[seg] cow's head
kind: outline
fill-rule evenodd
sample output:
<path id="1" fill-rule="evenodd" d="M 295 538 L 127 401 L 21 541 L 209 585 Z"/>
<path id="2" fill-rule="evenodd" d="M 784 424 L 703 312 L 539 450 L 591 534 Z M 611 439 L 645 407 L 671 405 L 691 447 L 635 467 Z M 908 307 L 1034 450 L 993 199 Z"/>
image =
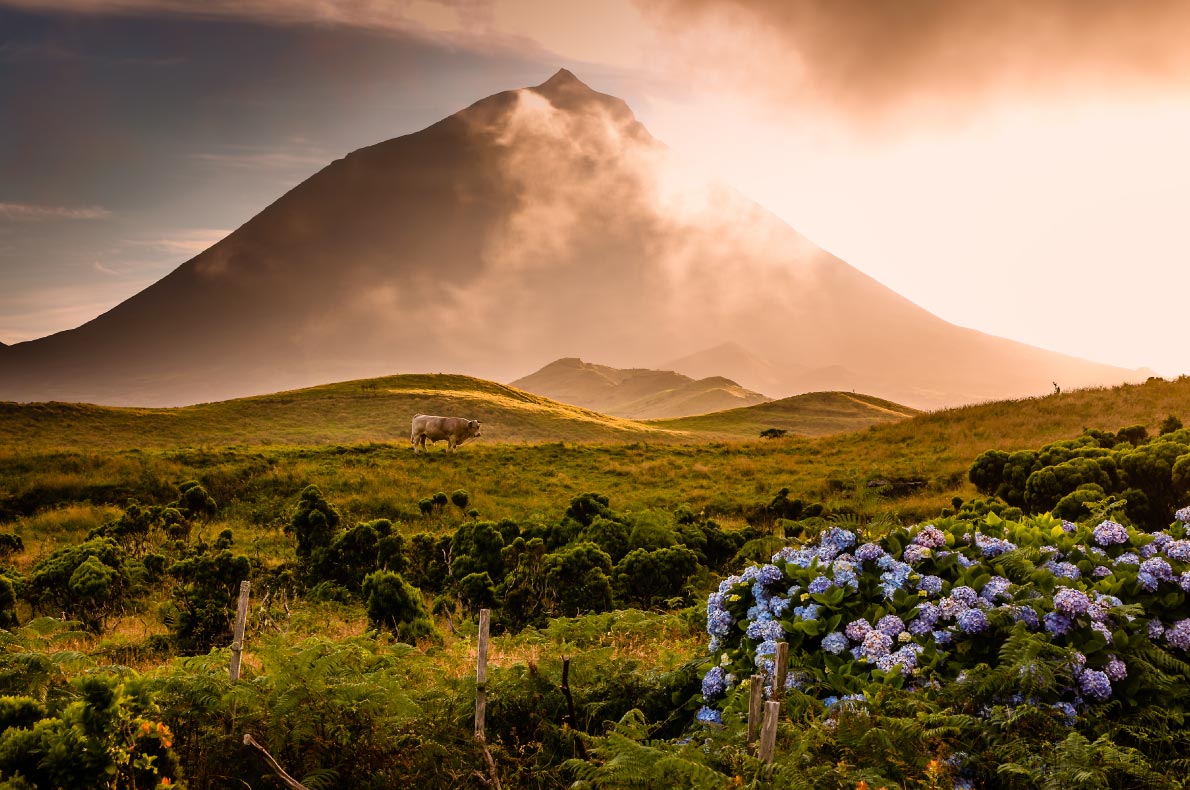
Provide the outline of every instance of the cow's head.
<path id="1" fill-rule="evenodd" d="M 475 420 L 469 420 L 467 426 L 468 437 L 478 437 L 481 435 L 480 426 L 480 422 Z"/>

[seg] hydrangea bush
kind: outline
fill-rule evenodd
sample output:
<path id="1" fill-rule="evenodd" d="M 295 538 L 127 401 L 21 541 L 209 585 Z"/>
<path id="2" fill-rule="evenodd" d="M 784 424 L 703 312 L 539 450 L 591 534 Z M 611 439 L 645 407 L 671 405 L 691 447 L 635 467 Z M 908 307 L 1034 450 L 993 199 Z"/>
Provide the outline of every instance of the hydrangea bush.
<path id="1" fill-rule="evenodd" d="M 1114 699 L 1133 705 L 1147 692 L 1141 666 L 1150 666 L 1154 649 L 1183 662 L 1190 647 L 1190 546 L 1190 507 L 1179 510 L 1169 530 L 1145 533 L 1109 520 L 1083 526 L 1046 515 L 1008 522 L 991 513 L 981 521 L 950 519 L 899 529 L 872 540 L 840 526 L 828 528 L 810 543 L 781 550 L 769 562 L 725 579 L 707 601 L 707 624 L 712 660 L 701 684 L 705 705 L 697 716 L 701 721 L 720 722 L 724 711 L 746 711 L 745 681 L 755 673 L 764 677 L 766 695 L 772 696 L 777 642 L 788 642 L 790 659 L 786 683 L 833 706 L 841 699 L 858 699 L 875 684 L 935 690 L 977 668 L 998 666 L 1001 648 L 1014 636 L 1030 635 L 1063 657 L 1064 670 L 1048 682 L 1030 683 L 1028 664 L 1016 672 L 1032 703 L 1048 703 L 1072 718 L 1078 710 Z"/>

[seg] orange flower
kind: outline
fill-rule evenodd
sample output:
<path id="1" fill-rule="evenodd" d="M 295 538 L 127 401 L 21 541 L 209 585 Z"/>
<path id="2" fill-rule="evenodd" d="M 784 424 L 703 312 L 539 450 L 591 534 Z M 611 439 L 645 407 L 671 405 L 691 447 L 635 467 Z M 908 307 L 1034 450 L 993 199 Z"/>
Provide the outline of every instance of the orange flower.
<path id="1" fill-rule="evenodd" d="M 151 731 L 152 726 L 150 722 L 146 721 L 142 723 L 141 728 L 142 731 L 147 734 Z"/>
<path id="2" fill-rule="evenodd" d="M 162 742 L 162 746 L 167 749 L 171 748 L 172 744 L 172 741 L 168 739 L 163 739 Z"/>
<path id="3" fill-rule="evenodd" d="M 167 787 L 171 785 L 171 780 L 167 777 L 162 777 L 160 784 L 162 786 Z"/>
<path id="4" fill-rule="evenodd" d="M 866 780 L 860 780 L 856 786 L 856 790 L 869 790 L 869 786 Z"/>
<path id="5" fill-rule="evenodd" d="M 938 758 L 934 758 L 927 764 L 926 771 L 928 775 L 936 776 L 942 772 L 942 766 L 941 762 Z"/>

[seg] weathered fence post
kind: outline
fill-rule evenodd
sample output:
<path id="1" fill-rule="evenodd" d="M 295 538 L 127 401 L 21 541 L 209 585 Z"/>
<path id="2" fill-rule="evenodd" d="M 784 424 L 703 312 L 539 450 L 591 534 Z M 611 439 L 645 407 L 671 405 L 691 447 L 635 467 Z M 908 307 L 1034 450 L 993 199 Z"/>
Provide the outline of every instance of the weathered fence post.
<path id="1" fill-rule="evenodd" d="M 481 609 L 479 622 L 477 668 L 476 681 L 475 734 L 480 740 L 484 738 L 486 707 L 487 654 L 488 650 L 490 619 L 490 609 Z"/>
<path id="2" fill-rule="evenodd" d="M 248 604 L 250 595 L 250 583 L 247 579 L 241 582 L 237 613 L 231 649 L 232 654 L 229 671 L 231 681 L 235 682 L 239 679 Z"/>
<path id="3" fill-rule="evenodd" d="M 474 736 L 481 749 L 488 769 L 490 784 L 496 790 L 502 790 L 495 763 L 487 746 L 484 733 L 486 708 L 487 655 L 488 651 L 490 620 L 490 609 L 480 609 L 477 649 L 475 732 Z"/>
<path id="4" fill-rule="evenodd" d="M 747 745 L 751 746 L 756 741 L 760 727 L 761 710 L 763 695 L 763 675 L 752 675 L 750 683 L 750 692 L 747 731 Z"/>
<path id="5" fill-rule="evenodd" d="M 780 701 L 770 700 L 765 703 L 764 720 L 761 735 L 759 751 L 759 759 L 764 762 L 771 763 L 774 757 L 777 723 L 780 707 Z"/>
<path id="6" fill-rule="evenodd" d="M 788 644 L 785 642 L 779 642 L 776 647 L 775 666 L 773 691 L 772 695 L 775 700 L 781 700 L 784 695 L 787 674 L 788 656 Z"/>

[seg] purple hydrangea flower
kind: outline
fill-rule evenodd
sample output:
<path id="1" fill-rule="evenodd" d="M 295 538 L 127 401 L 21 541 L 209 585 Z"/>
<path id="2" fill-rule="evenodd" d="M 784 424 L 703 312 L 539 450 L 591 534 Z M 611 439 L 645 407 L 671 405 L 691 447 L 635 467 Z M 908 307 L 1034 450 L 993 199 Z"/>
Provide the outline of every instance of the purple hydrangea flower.
<path id="1" fill-rule="evenodd" d="M 1073 726 L 1077 719 L 1077 715 L 1075 707 L 1070 702 L 1056 702 L 1051 705 L 1052 708 L 1060 712 L 1064 717 L 1067 726 Z"/>
<path id="2" fill-rule="evenodd" d="M 1179 585 L 1183 591 L 1190 592 L 1190 571 L 1184 571 L 1179 578 Z"/>
<path id="3" fill-rule="evenodd" d="M 885 551 L 879 544 L 873 543 L 864 543 L 855 552 L 856 559 L 863 561 L 875 561 L 887 555 Z"/>
<path id="4" fill-rule="evenodd" d="M 1148 625 L 1147 632 L 1150 639 L 1155 640 L 1159 639 L 1165 634 L 1165 626 L 1158 620 L 1151 620 Z"/>
<path id="5" fill-rule="evenodd" d="M 1139 548 L 1137 553 L 1142 559 L 1146 560 L 1153 557 L 1158 552 L 1158 548 L 1154 543 L 1149 543 Z"/>
<path id="6" fill-rule="evenodd" d="M 975 536 L 975 543 L 985 558 L 991 558 L 1016 549 L 1016 545 L 1006 540 L 986 536 L 978 532 Z"/>
<path id="7" fill-rule="evenodd" d="M 1097 544 L 1101 546 L 1107 546 L 1117 544 L 1122 544 L 1128 542 L 1128 534 L 1126 529 L 1120 524 L 1111 520 L 1105 520 L 1095 527 L 1092 533 L 1092 537 Z"/>
<path id="8" fill-rule="evenodd" d="M 1090 601 L 1086 593 L 1080 590 L 1064 587 L 1056 591 L 1053 596 L 1054 607 L 1058 611 L 1070 615 L 1078 615 L 1087 612 Z"/>
<path id="9" fill-rule="evenodd" d="M 1119 556 L 1116 560 L 1117 564 L 1139 565 L 1140 560 L 1137 554 L 1133 552 L 1129 552 Z"/>
<path id="10" fill-rule="evenodd" d="M 1092 575 L 1097 578 L 1104 578 L 1112 574 L 1113 571 L 1109 568 L 1099 564 L 1093 571 Z"/>
<path id="11" fill-rule="evenodd" d="M 1076 531 L 1078 527 L 1076 523 L 1063 519 L 1061 523 L 1061 527 L 1063 531 L 1068 533 Z"/>
<path id="12" fill-rule="evenodd" d="M 830 633 L 823 637 L 821 644 L 822 649 L 832 654 L 836 655 L 841 654 L 849 645 L 846 637 L 843 633 L 835 631 Z"/>
<path id="13" fill-rule="evenodd" d="M 1126 664 L 1115 656 L 1111 656 L 1109 661 L 1104 668 L 1104 672 L 1110 680 L 1119 682 L 1127 677 L 1127 668 Z"/>
<path id="14" fill-rule="evenodd" d="M 966 633 L 979 633 L 985 630 L 988 626 L 987 618 L 981 610 L 977 609 L 970 609 L 959 615 L 957 622 L 960 629 Z"/>
<path id="15" fill-rule="evenodd" d="M 1179 621 L 1165 631 L 1165 638 L 1168 644 L 1184 651 L 1190 650 L 1190 619 L 1184 619 Z"/>
<path id="16" fill-rule="evenodd" d="M 1111 630 L 1102 622 L 1097 621 L 1091 623 L 1091 629 L 1101 634 L 1109 645 L 1113 642 L 1113 636 Z"/>
<path id="17" fill-rule="evenodd" d="M 1140 568 L 1140 572 L 1146 573 L 1150 574 L 1157 579 L 1165 581 L 1173 581 L 1173 575 L 1172 566 L 1163 558 L 1159 557 L 1153 557 L 1141 563 Z"/>
<path id="18" fill-rule="evenodd" d="M 930 548 L 920 545 L 910 545 L 905 548 L 902 557 L 903 561 L 911 565 L 915 565 L 925 559 L 931 557 L 932 553 Z"/>
<path id="19" fill-rule="evenodd" d="M 870 660 L 874 660 L 889 653 L 893 643 L 891 638 L 882 632 L 875 630 L 871 630 L 865 635 L 861 648 L 863 655 Z"/>
<path id="20" fill-rule="evenodd" d="M 940 646 L 948 645 L 951 641 L 951 635 L 949 631 L 941 630 L 934 630 L 932 633 L 935 642 Z"/>
<path id="21" fill-rule="evenodd" d="M 1028 606 L 1019 605 L 1011 608 L 1012 615 L 1017 622 L 1025 622 L 1028 627 L 1033 630 L 1040 628 L 1040 622 L 1037 614 L 1035 610 Z"/>
<path id="22" fill-rule="evenodd" d="M 1108 675 L 1101 671 L 1092 669 L 1083 671 L 1078 678 L 1079 687 L 1086 696 L 1101 701 L 1109 698 L 1112 692 L 1111 685 Z"/>
<path id="23" fill-rule="evenodd" d="M 848 624 L 845 629 L 846 636 L 854 642 L 862 642 L 866 635 L 873 630 L 871 625 L 866 621 L 862 619 L 857 619 Z"/>
<path id="24" fill-rule="evenodd" d="M 1179 521 L 1190 524 L 1190 506 L 1179 509 L 1175 514 L 1175 518 Z"/>
<path id="25" fill-rule="evenodd" d="M 1137 583 L 1144 591 L 1153 592 L 1158 588 L 1159 580 L 1151 574 L 1143 571 L 1137 573 Z"/>
<path id="26" fill-rule="evenodd" d="M 1044 567 L 1056 576 L 1073 580 L 1077 580 L 1081 577 L 1081 573 L 1077 566 L 1068 562 L 1057 562 L 1050 560 L 1043 564 Z"/>
<path id="27" fill-rule="evenodd" d="M 875 626 L 877 630 L 891 637 L 895 637 L 905 630 L 905 625 L 901 618 L 896 615 L 890 614 L 881 618 Z"/>
<path id="28" fill-rule="evenodd" d="M 1190 561 L 1190 540 L 1182 539 L 1178 540 L 1172 540 L 1165 548 L 1165 555 L 1171 559 L 1183 561 Z"/>
<path id="29" fill-rule="evenodd" d="M 943 585 L 943 579 L 935 575 L 923 575 L 917 582 L 918 589 L 936 595 L 941 592 Z"/>
<path id="30" fill-rule="evenodd" d="M 946 542 L 945 534 L 933 525 L 927 525 L 920 530 L 912 539 L 912 543 L 921 546 L 929 548 L 941 548 L 945 546 Z"/>
<path id="31" fill-rule="evenodd" d="M 952 589 L 949 597 L 952 599 L 961 603 L 968 607 L 974 606 L 978 599 L 978 595 L 973 588 L 966 586 L 959 586 Z"/>

